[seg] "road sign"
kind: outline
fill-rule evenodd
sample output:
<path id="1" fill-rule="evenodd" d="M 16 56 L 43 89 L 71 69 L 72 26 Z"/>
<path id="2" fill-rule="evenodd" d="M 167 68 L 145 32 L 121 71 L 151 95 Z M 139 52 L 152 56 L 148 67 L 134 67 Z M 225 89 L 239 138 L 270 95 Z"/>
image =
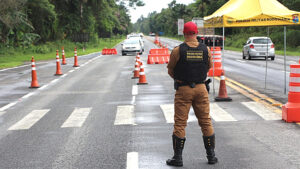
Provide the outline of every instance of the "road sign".
<path id="1" fill-rule="evenodd" d="M 196 27 L 204 27 L 204 23 L 202 18 L 193 18 L 192 21 L 193 22 L 198 26 Z"/>
<path id="2" fill-rule="evenodd" d="M 184 19 L 178 19 L 178 35 L 183 35 L 184 21 Z"/>

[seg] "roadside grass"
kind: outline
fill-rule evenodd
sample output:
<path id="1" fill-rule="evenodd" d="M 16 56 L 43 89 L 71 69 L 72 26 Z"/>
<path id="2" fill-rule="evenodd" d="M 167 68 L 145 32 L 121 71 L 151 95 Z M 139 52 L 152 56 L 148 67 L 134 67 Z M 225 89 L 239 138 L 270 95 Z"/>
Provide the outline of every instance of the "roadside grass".
<path id="1" fill-rule="evenodd" d="M 298 48 L 289 48 L 287 47 L 286 51 L 286 55 L 289 56 L 299 56 L 300 58 L 300 50 L 299 46 Z M 235 47 L 226 45 L 226 40 L 225 43 L 225 50 L 230 50 L 240 52 L 242 52 L 242 48 Z M 174 37 L 164 36 L 167 38 L 183 41 L 184 40 L 183 36 L 178 36 Z M 275 51 L 276 55 L 284 55 L 284 50 L 280 50 L 276 49 L 276 48 L 275 46 Z"/>
<path id="2" fill-rule="evenodd" d="M 96 52 L 101 52 L 103 48 L 111 48 L 125 39 L 125 37 L 116 37 L 114 38 L 100 38 L 94 42 L 82 43 L 78 43 L 67 41 L 69 40 L 50 42 L 46 42 L 45 44 L 33 46 L 26 48 L 14 48 L 4 47 L 0 48 L 0 69 L 8 68 L 12 67 L 19 66 L 25 63 L 30 63 L 32 55 L 36 61 L 56 59 L 56 50 L 59 50 L 60 60 L 61 58 L 61 48 L 64 47 L 65 53 L 66 58 L 70 57 L 74 57 L 74 47 L 77 47 L 77 54 L 78 56 Z"/>

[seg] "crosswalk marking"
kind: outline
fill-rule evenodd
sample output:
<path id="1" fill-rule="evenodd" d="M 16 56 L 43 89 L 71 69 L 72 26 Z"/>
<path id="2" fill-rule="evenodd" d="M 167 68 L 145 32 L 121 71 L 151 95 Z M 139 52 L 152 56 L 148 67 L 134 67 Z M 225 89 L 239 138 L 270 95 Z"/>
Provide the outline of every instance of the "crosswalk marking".
<path id="1" fill-rule="evenodd" d="M 224 110 L 219 106 L 215 103 L 210 103 L 210 114 L 213 119 L 218 122 L 221 121 L 237 121 L 233 116 Z"/>
<path id="2" fill-rule="evenodd" d="M 127 153 L 127 165 L 126 169 L 137 169 L 139 168 L 138 164 L 139 166 L 138 161 L 138 152 L 131 152 Z"/>
<path id="3" fill-rule="evenodd" d="M 274 113 L 268 109 L 264 107 L 261 103 L 255 102 L 242 102 L 243 106 L 244 105 L 251 110 L 256 113 L 265 120 L 281 120 L 281 116 L 278 114 Z"/>
<path id="4" fill-rule="evenodd" d="M 92 108 L 75 108 L 75 109 L 65 122 L 63 124 L 61 127 L 63 128 L 72 127 L 81 127 L 85 121 L 89 114 Z"/>
<path id="5" fill-rule="evenodd" d="M 161 108 L 163 112 L 167 123 L 174 123 L 174 104 L 164 104 L 159 106 L 161 107 Z M 188 122 L 195 121 L 197 121 L 197 119 L 194 114 L 190 114 L 188 120 Z"/>
<path id="6" fill-rule="evenodd" d="M 9 128 L 8 130 L 22 130 L 29 129 L 37 122 L 49 111 L 51 110 L 49 109 L 43 109 L 41 110 L 34 110 L 23 118 L 23 119 L 18 122 Z"/>
<path id="7" fill-rule="evenodd" d="M 126 105 L 122 106 L 118 106 L 117 108 L 117 111 L 115 120 L 114 125 L 136 125 L 134 120 L 135 118 L 135 117 L 133 113 L 134 110 L 134 106 L 132 105 Z"/>
<path id="8" fill-rule="evenodd" d="M 132 94 L 133 96 L 138 95 L 138 86 L 137 85 L 133 85 L 132 88 Z"/>

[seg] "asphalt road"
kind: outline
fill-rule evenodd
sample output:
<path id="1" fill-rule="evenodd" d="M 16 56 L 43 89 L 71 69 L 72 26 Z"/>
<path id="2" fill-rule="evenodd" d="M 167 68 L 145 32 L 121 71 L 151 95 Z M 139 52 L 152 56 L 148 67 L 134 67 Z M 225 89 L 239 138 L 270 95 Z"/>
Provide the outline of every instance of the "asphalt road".
<path id="1" fill-rule="evenodd" d="M 145 52 L 141 58 L 144 63 L 148 85 L 135 85 L 139 80 L 132 79 L 135 60 L 135 56 L 120 56 L 120 45 L 116 46 L 119 54 L 114 56 L 95 54 L 79 57 L 80 68 L 72 68 L 72 59 L 68 59 L 68 64 L 62 67 L 63 76 L 54 76 L 55 70 L 55 60 L 37 63 L 38 81 L 42 87 L 38 89 L 29 89 L 30 81 L 30 66 L 22 67 L 0 71 L 0 168 L 67 168 L 134 169 L 157 169 L 174 168 L 165 165 L 165 160 L 172 156 L 172 145 L 171 141 L 172 129 L 172 120 L 174 92 L 172 79 L 168 76 L 165 64 L 146 65 L 147 55 L 150 48 L 156 48 L 154 44 L 145 39 Z M 217 165 L 207 165 L 201 132 L 194 115 L 191 109 L 187 132 L 187 140 L 183 155 L 184 161 L 184 168 L 189 169 L 209 168 L 236 169 L 295 169 L 300 168 L 300 153 L 297 149 L 300 145 L 300 125 L 284 123 L 279 115 L 269 110 L 259 103 L 253 101 L 231 88 L 227 88 L 229 95 L 233 98 L 233 102 L 221 103 L 214 102 L 211 93 L 211 111 L 216 134 L 216 154 L 220 161 Z M 228 68 L 233 71 L 236 66 Z"/>

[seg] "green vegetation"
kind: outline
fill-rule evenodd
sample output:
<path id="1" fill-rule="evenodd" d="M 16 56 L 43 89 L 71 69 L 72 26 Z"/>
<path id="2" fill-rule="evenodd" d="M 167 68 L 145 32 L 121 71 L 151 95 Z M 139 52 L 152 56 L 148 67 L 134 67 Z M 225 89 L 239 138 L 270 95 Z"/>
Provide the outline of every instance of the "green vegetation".
<path id="1" fill-rule="evenodd" d="M 174 0 L 170 3 L 168 8 L 164 9 L 159 13 L 155 12 L 149 14 L 146 18 L 144 17 L 139 18 L 137 22 L 133 26 L 134 30 L 137 31 L 143 32 L 146 34 L 153 32 L 169 37 L 178 37 L 177 32 L 177 20 L 180 18 L 185 20 L 185 22 L 190 21 L 196 17 L 201 17 L 210 15 L 226 3 L 229 0 L 195 0 L 195 2 L 188 5 L 180 4 L 176 3 L 176 0 Z M 229 47 L 239 49 L 239 51 L 242 49 L 243 45 L 249 37 L 254 36 L 267 36 L 267 27 L 246 27 L 244 28 L 226 28 L 225 32 L 226 40 L 225 44 L 227 48 Z M 287 51 L 289 55 L 296 55 L 300 56 L 300 26 L 287 26 Z M 284 37 L 283 32 L 283 26 L 279 26 L 275 27 L 270 27 L 269 30 L 270 34 L 269 35 L 274 43 L 278 54 L 283 54 L 283 41 Z M 277 0 L 287 7 L 292 10 L 299 11 L 300 9 L 300 0 Z M 222 35 L 222 29 L 216 28 L 216 34 Z"/>
<path id="2" fill-rule="evenodd" d="M 122 36 L 117 37 L 107 38 L 101 38 L 94 42 L 84 43 L 76 43 L 65 40 L 62 41 L 48 42 L 44 44 L 36 46 L 31 46 L 27 48 L 12 48 L 14 47 L 8 48 L 3 48 L 0 52 L 0 69 L 3 68 L 18 66 L 26 62 L 31 62 L 31 56 L 34 56 L 36 61 L 54 59 L 56 58 L 56 50 L 59 50 L 60 56 L 61 59 L 61 47 L 64 46 L 65 52 L 65 57 L 74 57 L 74 47 L 77 47 L 78 56 L 87 54 L 95 52 L 100 52 L 104 47 L 110 48 L 114 46 L 119 43 L 126 38 Z"/>
<path id="3" fill-rule="evenodd" d="M 77 53 L 82 54 L 98 51 L 105 46 L 110 47 L 115 44 L 104 40 L 103 38 L 112 38 L 114 35 L 119 37 L 132 31 L 132 26 L 128 12 L 128 7 L 144 6 L 143 0 L 0 0 L 0 68 L 10 67 L 19 65 L 26 61 L 30 61 L 32 54 L 38 60 L 55 58 L 55 50 L 65 46 L 67 56 L 73 55 L 75 45 L 80 49 Z M 81 52 L 84 45 L 86 49 L 85 52 Z M 85 43 L 87 38 L 89 42 Z"/>

